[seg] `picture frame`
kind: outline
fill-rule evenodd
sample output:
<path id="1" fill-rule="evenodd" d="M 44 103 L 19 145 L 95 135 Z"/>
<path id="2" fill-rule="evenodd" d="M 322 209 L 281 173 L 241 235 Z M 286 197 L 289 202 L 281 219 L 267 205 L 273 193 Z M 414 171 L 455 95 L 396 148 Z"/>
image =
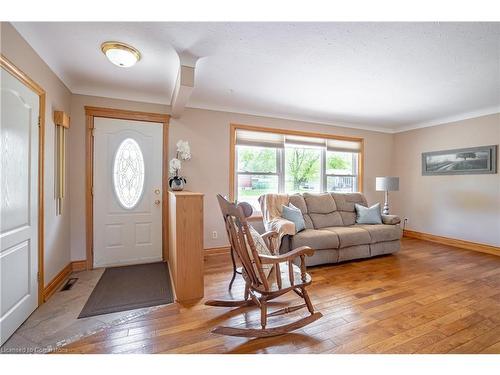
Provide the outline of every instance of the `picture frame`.
<path id="1" fill-rule="evenodd" d="M 456 175 L 479 174 L 497 174 L 497 165 L 498 145 L 483 146 L 448 150 L 422 153 L 422 175 L 426 176 L 437 175 Z"/>

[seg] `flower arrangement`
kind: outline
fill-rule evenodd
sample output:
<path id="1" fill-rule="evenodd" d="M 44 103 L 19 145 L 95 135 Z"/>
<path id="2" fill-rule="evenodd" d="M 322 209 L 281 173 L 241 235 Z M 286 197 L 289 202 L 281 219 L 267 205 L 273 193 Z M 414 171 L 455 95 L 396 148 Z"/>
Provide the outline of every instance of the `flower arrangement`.
<path id="1" fill-rule="evenodd" d="M 191 159 L 191 155 L 189 143 L 187 141 L 179 140 L 176 145 L 177 147 L 176 153 L 176 157 L 171 159 L 169 164 L 169 168 L 171 177 L 169 179 L 169 185 L 172 190 L 183 190 L 186 179 L 180 175 L 181 165 L 182 167 L 182 161 L 186 161 Z"/>

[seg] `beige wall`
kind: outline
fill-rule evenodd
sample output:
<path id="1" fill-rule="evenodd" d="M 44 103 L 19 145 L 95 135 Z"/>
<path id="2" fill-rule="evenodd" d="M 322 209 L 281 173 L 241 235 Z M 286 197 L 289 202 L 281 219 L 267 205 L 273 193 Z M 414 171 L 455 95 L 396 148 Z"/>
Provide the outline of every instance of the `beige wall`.
<path id="1" fill-rule="evenodd" d="M 171 119 L 169 150 L 170 158 L 174 155 L 175 143 L 181 138 L 191 143 L 193 158 L 184 164 L 183 173 L 188 180 L 187 189 L 205 193 L 205 223 L 204 244 L 205 248 L 227 245 L 224 228 L 215 197 L 217 193 L 229 194 L 229 123 L 235 123 L 361 137 L 365 138 L 365 166 L 364 185 L 369 204 L 384 200 L 382 193 L 374 191 L 375 176 L 400 175 L 400 191 L 391 194 L 391 208 L 393 212 L 410 218 L 408 228 L 424 232 L 500 246 L 500 175 L 450 176 L 421 176 L 421 152 L 500 143 L 500 114 L 433 127 L 399 133 L 395 135 L 319 124 L 200 109 L 186 109 L 181 119 Z M 1 49 L 3 54 L 44 88 L 47 93 L 46 115 L 45 176 L 45 285 L 70 261 L 85 259 L 85 105 L 164 113 L 170 110 L 168 106 L 72 94 L 9 23 L 1 23 Z M 72 118 L 69 134 L 68 160 L 69 176 L 67 196 L 69 201 L 62 216 L 55 216 L 54 182 L 54 127 L 52 116 L 53 110 L 63 110 L 70 113 Z M 218 231 L 219 239 L 212 239 L 211 231 Z"/>
<path id="2" fill-rule="evenodd" d="M 393 135 L 387 134 L 308 123 L 223 112 L 195 109 L 186 109 L 181 119 L 171 119 L 169 137 L 169 156 L 174 157 L 176 142 L 180 139 L 188 140 L 191 144 L 193 159 L 183 165 L 183 173 L 188 180 L 187 189 L 205 193 L 205 223 L 204 244 L 205 248 L 227 245 L 224 227 L 215 197 L 217 193 L 229 194 L 229 124 L 233 122 L 287 129 L 305 130 L 332 134 L 360 136 L 365 138 L 365 189 L 370 202 L 382 199 L 381 194 L 374 191 L 374 176 L 389 174 Z M 85 123 L 84 106 L 87 105 L 164 113 L 168 113 L 170 108 L 166 106 L 80 95 L 73 95 L 71 108 L 72 124 L 72 134 L 70 142 L 71 156 L 70 189 L 72 197 L 71 228 L 71 255 L 73 260 L 85 259 L 85 216 Z M 212 231 L 218 231 L 218 239 L 212 239 Z"/>
<path id="3" fill-rule="evenodd" d="M 394 155 L 393 174 L 400 177 L 400 192 L 392 194 L 391 208 L 393 212 L 409 218 L 408 229 L 447 237 L 500 246 L 500 174 L 433 176 L 421 176 L 421 153 L 423 152 L 488 145 L 500 145 L 500 114 L 496 114 L 447 124 L 399 133 L 394 135 Z"/>
<path id="4" fill-rule="evenodd" d="M 92 106 L 141 111 L 148 112 L 167 113 L 169 107 L 163 105 L 129 101 L 91 96 L 79 95 L 72 95 L 71 110 L 72 131 L 69 143 L 69 147 L 71 151 L 71 166 L 69 188 L 72 197 L 71 206 L 71 260 L 81 260 L 86 259 L 85 218 L 85 139 L 86 135 L 85 130 L 85 115 L 84 106 Z"/>
<path id="5" fill-rule="evenodd" d="M 391 211 L 409 219 L 408 229 L 496 246 L 500 246 L 500 174 L 480 175 L 421 176 L 421 152 L 486 145 L 500 144 L 500 114 L 493 115 L 394 134 L 388 134 L 303 122 L 197 109 L 187 109 L 181 119 L 171 119 L 169 137 L 169 155 L 173 158 L 175 143 L 180 139 L 190 141 L 193 158 L 184 164 L 183 173 L 188 180 L 187 189 L 205 193 L 205 211 L 204 244 L 205 248 L 227 245 L 224 227 L 215 197 L 217 193 L 229 194 L 229 124 L 232 122 L 278 128 L 363 137 L 365 141 L 365 164 L 364 185 L 369 204 L 383 200 L 383 194 L 374 190 L 376 176 L 395 175 L 400 177 L 400 191 L 391 194 Z M 169 106 L 71 94 L 68 89 L 10 24 L 1 22 L 0 27 L 0 52 L 46 90 L 44 214 L 45 227 L 44 236 L 44 285 L 48 284 L 71 260 L 85 259 L 85 105 L 164 113 L 170 110 Z M 61 110 L 71 114 L 71 127 L 68 134 L 67 174 L 69 178 L 63 215 L 56 216 L 54 189 L 54 133 L 53 110 Z M 210 234 L 216 230 L 220 237 L 214 240 Z"/>
<path id="6" fill-rule="evenodd" d="M 55 135 L 53 117 L 54 110 L 60 110 L 70 113 L 71 93 L 59 79 L 9 23 L 1 22 L 1 53 L 43 88 L 46 92 L 45 145 L 45 177 L 44 188 L 45 210 L 44 214 L 45 226 L 45 252 L 44 261 L 45 275 L 44 285 L 48 284 L 54 276 L 70 262 L 70 191 L 66 191 L 66 202 L 62 216 L 56 216 L 54 185 L 54 143 Z M 68 159 L 67 168 L 71 168 L 71 160 Z M 70 129 L 69 134 L 70 139 L 74 129 Z"/>
<path id="7" fill-rule="evenodd" d="M 225 195 L 229 193 L 229 129 L 230 123 L 237 123 L 287 129 L 317 132 L 328 134 L 357 136 L 365 138 L 365 169 L 364 180 L 365 192 L 370 204 L 383 199 L 382 193 L 375 192 L 375 177 L 389 174 L 392 151 L 393 135 L 389 134 L 303 122 L 215 111 L 196 109 L 186 109 L 180 119 L 170 119 L 170 156 L 173 157 L 175 144 L 179 139 L 190 141 L 193 158 L 188 162 L 183 163 L 183 173 L 187 179 L 187 189 L 205 193 L 205 221 L 204 242 L 205 248 L 221 246 L 228 244 L 223 223 L 216 199 L 217 192 Z M 212 231 L 218 231 L 219 239 L 212 239 Z"/>

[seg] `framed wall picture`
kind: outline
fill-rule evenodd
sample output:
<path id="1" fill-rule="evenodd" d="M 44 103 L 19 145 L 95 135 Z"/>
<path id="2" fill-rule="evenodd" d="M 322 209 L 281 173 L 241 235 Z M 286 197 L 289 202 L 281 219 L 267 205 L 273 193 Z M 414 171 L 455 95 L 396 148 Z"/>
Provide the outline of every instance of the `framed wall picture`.
<path id="1" fill-rule="evenodd" d="M 493 174 L 497 173 L 497 165 L 498 145 L 485 146 L 422 153 L 422 175 L 452 175 L 475 174 Z"/>

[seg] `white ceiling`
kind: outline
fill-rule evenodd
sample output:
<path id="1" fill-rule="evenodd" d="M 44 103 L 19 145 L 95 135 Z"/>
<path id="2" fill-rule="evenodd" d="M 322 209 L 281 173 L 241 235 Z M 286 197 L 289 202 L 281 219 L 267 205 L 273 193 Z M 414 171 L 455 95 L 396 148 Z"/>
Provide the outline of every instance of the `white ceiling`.
<path id="1" fill-rule="evenodd" d="M 195 88 L 188 103 L 189 107 L 203 108 L 264 115 L 332 124 L 357 124 L 364 128 L 391 132 L 490 113 L 500 112 L 500 23 L 167 23 L 123 22 L 81 23 L 14 23 L 15 27 L 69 88 L 75 93 L 170 104 L 179 62 L 178 53 L 185 51 L 200 57 L 196 66 Z M 100 44 L 108 40 L 118 40 L 132 45 L 140 50 L 143 56 L 140 62 L 130 69 L 119 68 L 108 62 L 100 50 Z"/>

